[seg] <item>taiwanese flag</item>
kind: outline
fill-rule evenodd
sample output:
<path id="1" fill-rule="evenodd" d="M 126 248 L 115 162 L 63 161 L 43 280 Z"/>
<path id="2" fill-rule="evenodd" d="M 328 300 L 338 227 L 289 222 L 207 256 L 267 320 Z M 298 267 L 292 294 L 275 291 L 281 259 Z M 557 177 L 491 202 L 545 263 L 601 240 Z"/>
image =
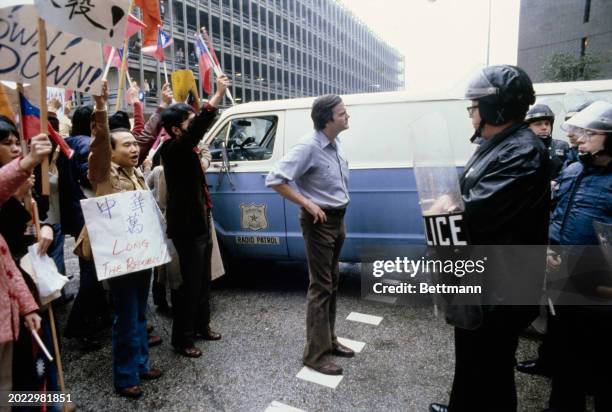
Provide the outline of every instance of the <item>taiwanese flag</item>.
<path id="1" fill-rule="evenodd" d="M 24 136 L 22 137 L 26 140 L 29 140 L 40 133 L 40 112 L 39 108 L 33 105 L 24 95 L 20 93 L 20 101 L 22 117 L 22 123 Z M 74 152 L 65 142 L 63 138 L 53 128 L 51 124 L 47 123 L 48 136 L 60 147 L 60 149 L 69 160 Z"/>
<path id="2" fill-rule="evenodd" d="M 164 61 L 164 49 L 169 46 L 173 43 L 173 39 L 158 26 L 157 33 L 157 43 L 154 45 L 144 47 L 141 49 L 143 53 L 149 54 L 155 57 L 160 61 Z"/>
<path id="3" fill-rule="evenodd" d="M 198 57 L 198 64 L 200 76 L 202 82 L 203 88 L 208 96 L 211 92 L 212 88 L 211 83 L 211 72 L 213 68 L 213 64 L 210 58 L 210 52 L 204 42 L 200 36 L 196 36 L 196 42 L 195 44 Z"/>
<path id="4" fill-rule="evenodd" d="M 116 48 L 114 53 L 113 54 L 111 65 L 116 68 L 120 70 L 121 69 L 123 54 L 123 48 Z M 108 61 L 113 47 L 109 45 L 104 45 L 103 47 L 103 51 L 104 61 Z"/>

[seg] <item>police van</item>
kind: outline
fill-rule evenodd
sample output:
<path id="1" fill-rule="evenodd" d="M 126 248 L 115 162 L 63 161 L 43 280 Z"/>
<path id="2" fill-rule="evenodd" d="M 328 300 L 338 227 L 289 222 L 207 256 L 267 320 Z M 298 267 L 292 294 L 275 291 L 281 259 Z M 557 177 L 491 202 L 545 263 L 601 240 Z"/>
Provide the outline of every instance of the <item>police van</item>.
<path id="1" fill-rule="evenodd" d="M 350 202 L 345 219 L 347 234 L 340 260 L 356 262 L 364 260 L 364 250 L 389 246 L 425 244 L 424 227 L 418 200 L 413 164 L 413 139 L 423 138 L 412 125 L 432 113 L 436 113 L 444 124 L 445 136 L 439 136 L 452 150 L 454 165 L 460 171 L 476 147 L 469 141 L 474 132 L 465 108 L 471 104 L 463 100 L 451 99 L 444 93 L 418 94 L 407 92 L 391 92 L 347 95 L 341 96 L 350 115 L 349 129 L 338 135 L 350 167 L 349 187 Z M 298 216 L 298 206 L 265 186 L 265 178 L 270 170 L 299 139 L 313 130 L 310 111 L 314 98 L 294 99 L 247 103 L 234 106 L 225 111 L 205 136 L 204 142 L 209 145 L 213 159 L 207 171 L 207 178 L 214 205 L 213 211 L 218 239 L 223 250 L 233 258 L 277 260 L 305 260 L 306 256 Z M 566 92 L 576 89 L 594 94 L 612 101 L 612 80 L 598 81 L 536 84 L 537 101 L 549 104 L 556 114 L 554 138 L 567 139 L 559 127 L 564 120 L 563 97 Z M 433 157 L 440 144 L 432 142 Z"/>

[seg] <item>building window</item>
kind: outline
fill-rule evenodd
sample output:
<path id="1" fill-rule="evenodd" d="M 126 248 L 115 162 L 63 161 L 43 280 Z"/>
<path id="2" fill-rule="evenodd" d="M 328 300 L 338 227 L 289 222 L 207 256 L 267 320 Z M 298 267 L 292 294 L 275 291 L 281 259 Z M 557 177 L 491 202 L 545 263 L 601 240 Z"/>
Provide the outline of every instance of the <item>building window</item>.
<path id="1" fill-rule="evenodd" d="M 588 46 L 589 39 L 587 38 L 589 37 L 583 37 L 581 41 L 581 49 L 580 54 L 583 58 L 585 56 Z"/>
<path id="2" fill-rule="evenodd" d="M 583 22 L 585 23 L 589 22 L 590 17 L 591 1 L 592 0 L 585 0 L 584 17 Z"/>

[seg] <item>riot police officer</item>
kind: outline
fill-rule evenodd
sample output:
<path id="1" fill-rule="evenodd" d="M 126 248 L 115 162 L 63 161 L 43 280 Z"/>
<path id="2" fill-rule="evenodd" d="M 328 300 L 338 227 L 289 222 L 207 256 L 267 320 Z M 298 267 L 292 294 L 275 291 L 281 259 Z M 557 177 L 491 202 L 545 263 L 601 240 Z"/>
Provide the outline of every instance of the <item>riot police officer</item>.
<path id="1" fill-rule="evenodd" d="M 550 180 L 554 180 L 561 170 L 566 160 L 569 149 L 568 143 L 564 141 L 552 138 L 552 132 L 554 124 L 555 115 L 548 105 L 544 104 L 536 104 L 526 113 L 525 120 L 529 125 L 530 129 L 540 138 L 548 150 L 551 167 L 551 173 Z"/>
<path id="2" fill-rule="evenodd" d="M 553 386 L 550 399 L 550 412 L 585 411 L 587 395 L 594 395 L 595 411 L 612 411 L 611 377 L 612 361 L 609 351 L 612 346 L 612 300 L 609 293 L 612 282 L 610 267 L 598 246 L 598 236 L 594 227 L 595 222 L 612 225 L 612 104 L 598 100 L 564 123 L 562 128 L 577 137 L 579 161 L 568 166 L 560 175 L 554 194 L 555 208 L 551 218 L 550 235 L 551 247 L 562 248 L 559 256 L 549 257 L 549 269 L 554 271 L 561 267 L 567 270 L 567 280 L 562 289 L 556 305 L 557 316 L 554 349 Z"/>
<path id="3" fill-rule="evenodd" d="M 547 241 L 550 195 L 549 166 L 548 153 L 542 142 L 525 124 L 524 119 L 529 107 L 536 100 L 531 80 L 521 68 L 507 65 L 485 67 L 473 77 L 465 93 L 465 98 L 472 101 L 468 111 L 475 130 L 472 141 L 478 138 L 482 141 L 468 162 L 460 179 L 460 186 L 464 203 L 468 235 L 473 245 L 504 245 L 495 252 L 501 256 L 494 262 L 489 261 L 489 269 L 482 282 L 488 282 L 487 275 L 492 274 L 507 287 L 494 290 L 495 306 L 490 298 L 482 300 L 481 305 L 449 306 L 446 320 L 455 327 L 455 372 L 449 405 L 431 404 L 430 411 L 515 411 L 517 404 L 514 376 L 515 353 L 520 332 L 537 316 L 538 310 L 535 305 L 541 291 L 545 266 L 545 249 L 533 247 L 531 255 L 510 259 L 509 255 L 497 252 L 513 245 L 545 245 Z M 523 294 L 536 290 L 533 306 L 511 306 L 517 286 L 526 280 L 532 283 L 529 288 L 521 288 Z M 533 266 L 527 266 L 527 260 L 537 267 L 534 274 Z"/>

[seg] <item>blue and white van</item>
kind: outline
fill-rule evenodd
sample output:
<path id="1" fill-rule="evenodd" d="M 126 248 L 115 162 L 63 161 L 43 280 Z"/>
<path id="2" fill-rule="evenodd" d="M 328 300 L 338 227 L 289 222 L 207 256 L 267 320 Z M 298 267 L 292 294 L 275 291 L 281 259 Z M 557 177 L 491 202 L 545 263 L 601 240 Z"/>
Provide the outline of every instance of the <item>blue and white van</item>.
<path id="1" fill-rule="evenodd" d="M 349 191 L 351 200 L 345 217 L 347 236 L 342 252 L 341 261 L 361 261 L 364 250 L 374 247 L 384 248 L 388 245 L 419 245 L 425 243 L 423 226 L 412 165 L 413 157 L 410 134 L 411 123 L 430 113 L 436 113 L 444 118 L 456 166 L 460 170 L 476 147 L 468 141 L 473 132 L 466 110 L 469 102 L 449 98 L 441 94 L 415 94 L 407 92 L 392 92 L 349 95 L 342 96 L 350 115 L 349 129 L 339 135 L 350 167 Z M 306 260 L 305 250 L 298 218 L 298 207 L 265 186 L 265 176 L 291 147 L 313 129 L 310 113 L 313 98 L 297 99 L 240 104 L 225 111 L 204 138 L 214 156 L 206 175 L 214 203 L 213 211 L 218 239 L 225 252 L 236 258 L 279 260 Z M 536 84 L 538 101 L 559 102 L 550 106 L 558 113 L 554 132 L 555 138 L 566 139 L 559 127 L 563 120 L 563 94 L 574 89 L 587 91 L 612 100 L 612 80 L 583 82 Z"/>

